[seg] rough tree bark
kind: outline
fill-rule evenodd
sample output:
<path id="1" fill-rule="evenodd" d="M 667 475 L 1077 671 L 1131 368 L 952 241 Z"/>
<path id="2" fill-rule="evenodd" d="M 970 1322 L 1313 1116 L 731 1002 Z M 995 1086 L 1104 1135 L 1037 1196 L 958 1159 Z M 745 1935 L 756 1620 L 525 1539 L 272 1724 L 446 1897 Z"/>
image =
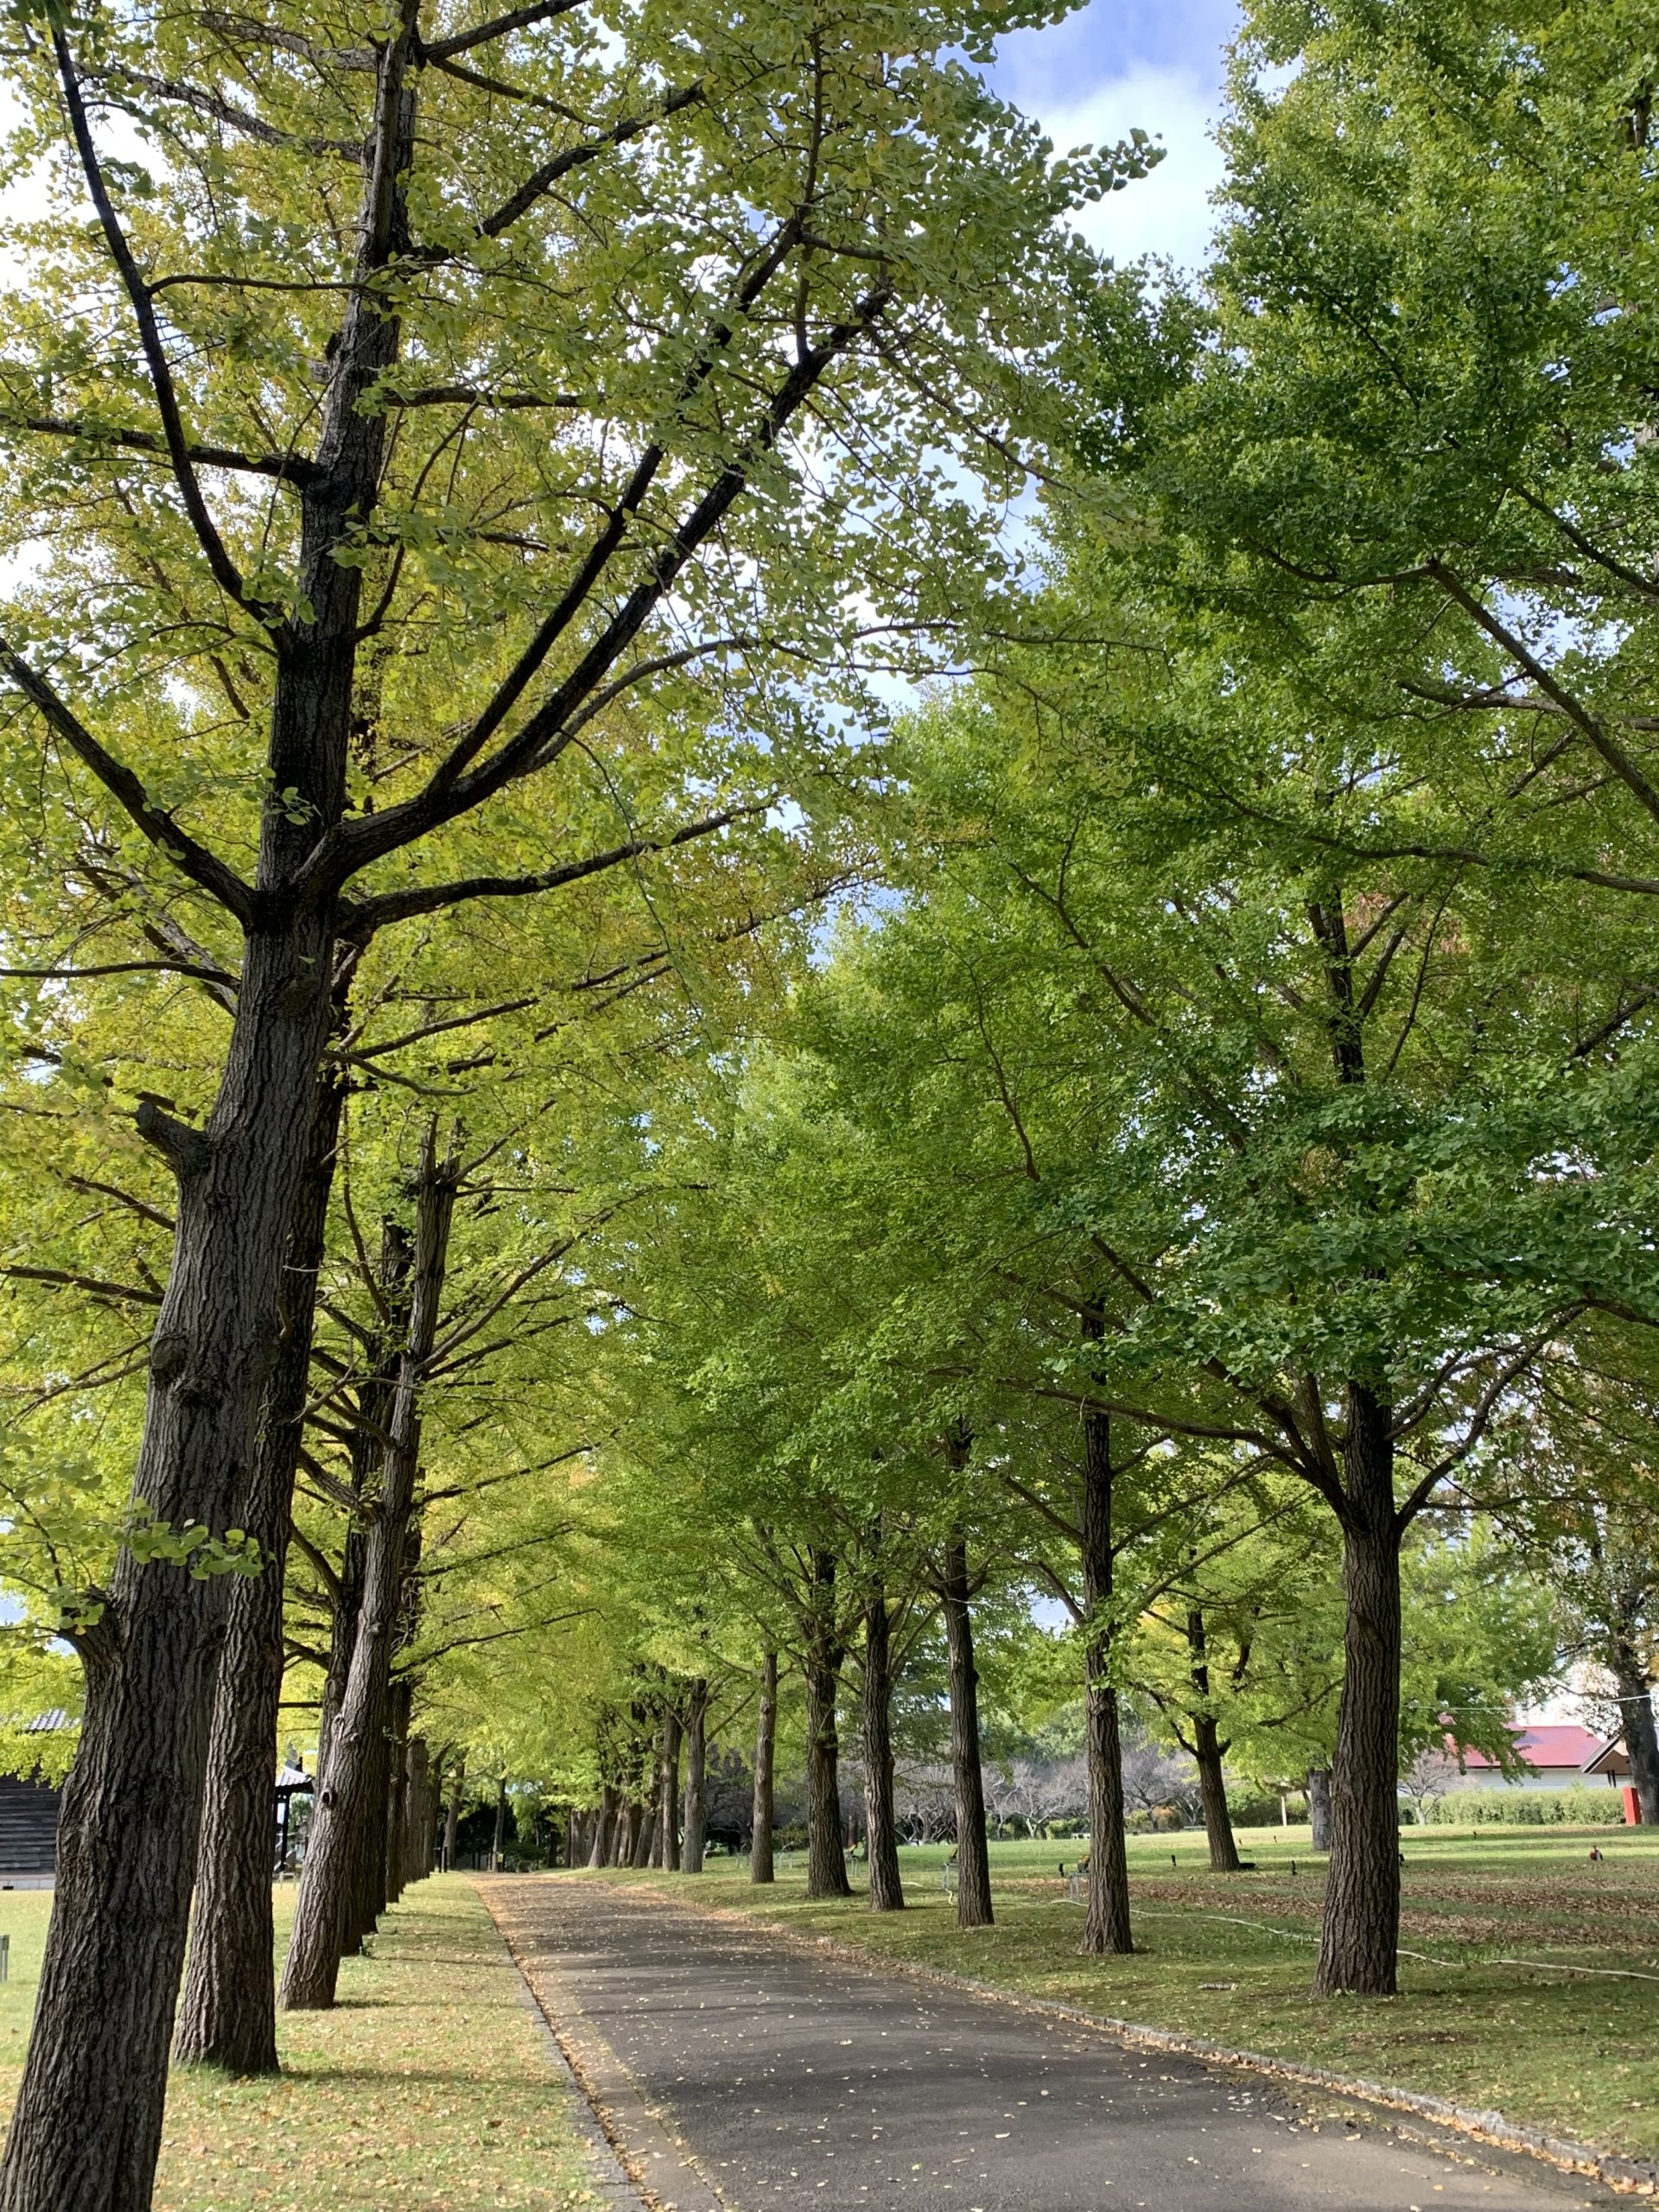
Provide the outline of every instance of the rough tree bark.
<path id="1" fill-rule="evenodd" d="M 631 1864 L 635 1869 L 645 1869 L 650 1866 L 655 1845 L 659 1816 L 662 1785 L 660 1761 L 653 1761 L 648 1781 L 648 1794 L 641 1800 L 639 1823 Z"/>
<path id="2" fill-rule="evenodd" d="M 397 1903 L 408 1878 L 404 1848 L 407 1803 L 409 1724 L 413 1695 L 410 1684 L 404 1679 L 391 1684 L 388 1695 L 388 1729 L 387 1787 L 379 1821 L 383 1855 L 385 1905 Z"/>
<path id="3" fill-rule="evenodd" d="M 885 1592 L 873 1587 L 865 1601 L 861 1730 L 861 1750 L 864 1770 L 869 1909 L 880 1912 L 904 1910 L 905 1902 L 899 1862 L 893 1797 L 893 1759 L 891 1738 L 892 1661 L 891 1629 Z"/>
<path id="4" fill-rule="evenodd" d="M 354 1516 L 345 1532 L 340 1570 L 335 1575 L 318 1554 L 312 1562 L 328 1575 L 327 1586 L 330 1604 L 330 1642 L 321 1693 L 316 1772 L 321 1776 L 327 1765 L 337 1717 L 345 1695 L 361 1599 L 366 1533 L 359 1516 Z M 369 1458 L 373 1435 L 384 1435 L 391 1402 L 391 1370 L 372 1370 L 359 1388 L 352 1432 L 352 1489 L 359 1499 L 374 1471 Z M 401 1294 L 395 1284 L 390 1291 L 393 1300 Z M 373 1451 L 373 1461 L 378 1464 L 379 1451 Z M 383 1265 L 382 1288 L 387 1287 Z"/>
<path id="5" fill-rule="evenodd" d="M 622 1819 L 618 1822 L 613 1848 L 612 1864 L 620 1866 L 632 1866 L 636 1863 L 635 1852 L 645 1821 L 645 1807 L 639 1799 L 630 1799 L 626 1803 Z"/>
<path id="6" fill-rule="evenodd" d="M 256 1451 L 245 1523 L 265 1562 L 258 1577 L 237 1579 L 230 1594 L 226 1641 L 214 1694 L 188 1962 L 175 2037 L 179 2063 L 215 2065 L 240 2076 L 277 2072 L 271 1877 L 273 1796 L 278 1713 L 283 1671 L 283 1583 L 291 1522 L 293 1485 L 308 1400 L 317 1273 L 321 1262 L 346 1088 L 343 1068 L 333 1063 L 317 1091 L 307 1167 L 289 1236 L 283 1292 L 281 1338 Z M 335 1014 L 344 1014 L 343 978 Z"/>
<path id="7" fill-rule="evenodd" d="M 1211 1689 L 1206 1628 L 1202 1609 L 1194 1605 L 1187 1611 L 1185 1630 L 1188 1647 L 1190 1675 L 1199 1705 L 1193 1716 L 1192 1753 L 1197 1767 L 1211 1871 L 1228 1872 L 1241 1871 L 1226 1793 L 1223 1761 L 1226 1747 L 1220 1741 L 1217 1720 L 1208 1707 Z"/>
<path id="8" fill-rule="evenodd" d="M 420 1446 L 420 1387 L 435 1341 L 458 1167 L 454 1154 L 441 1167 L 435 1153 L 435 1131 L 429 1127 L 422 1160 L 407 1335 L 389 1421 L 380 1484 L 365 1550 L 364 1591 L 346 1692 L 334 1732 L 327 1770 L 321 1777 L 279 2001 L 287 2009 L 325 2009 L 334 2003 L 340 1961 L 348 1936 L 342 1921 L 351 1897 L 348 1870 L 365 1825 L 374 1811 L 375 1751 L 384 1753 L 389 1669 L 403 1582 L 404 1539 L 413 1505 Z"/>
<path id="9" fill-rule="evenodd" d="M 595 1819 L 588 1863 L 591 1869 L 603 1868 L 610 1864 L 614 1836 L 618 1826 L 619 1793 L 613 1783 L 607 1782 L 601 1785 L 601 1801 Z"/>
<path id="10" fill-rule="evenodd" d="M 427 1740 L 417 1734 L 409 1737 L 405 1757 L 404 1813 L 402 1841 L 402 1885 L 421 1879 L 429 1872 L 429 1839 L 431 1828 L 431 1782 Z"/>
<path id="11" fill-rule="evenodd" d="M 680 1771 L 683 1721 L 677 1706 L 669 1705 L 664 1710 L 662 1724 L 657 1813 L 657 1831 L 652 1863 L 669 1872 L 677 1867 L 679 1859 Z"/>
<path id="12" fill-rule="evenodd" d="M 1084 1605 L 1085 1738 L 1090 1838 L 1087 1907 L 1082 1950 L 1087 1954 L 1128 1955 L 1133 1951 L 1128 1891 L 1121 1740 L 1116 1690 L 1110 1674 L 1114 1565 L 1114 1478 L 1109 1415 L 1090 1408 L 1084 1414 L 1084 1462 L 1080 1528 L 1080 1555 Z"/>
<path id="13" fill-rule="evenodd" d="M 1324 1767 L 1311 1767 L 1307 1771 L 1306 1780 L 1311 1834 L 1311 1848 L 1317 1853 L 1329 1853 L 1332 1839 L 1332 1790 L 1330 1769 Z"/>
<path id="14" fill-rule="evenodd" d="M 814 1547 L 810 1554 L 811 1588 L 806 1629 L 806 1666 L 808 1762 L 808 1898 L 851 1896 L 842 1841 L 838 1777 L 837 1706 L 842 1651 L 835 1618 L 836 1559 L 828 1551 Z"/>
<path id="15" fill-rule="evenodd" d="M 371 1497 L 385 1455 L 402 1354 L 407 1338 L 413 1240 L 402 1223 L 384 1220 L 377 1272 L 379 1309 L 386 1318 L 366 1348 L 366 1370 L 357 1391 L 349 1440 L 350 1487 L 359 1502 Z M 313 1550 L 310 1559 L 329 1592 L 332 1635 L 322 1695 L 317 1768 L 319 1788 L 324 1784 L 334 1748 L 335 1723 L 346 1695 L 362 1605 L 367 1554 L 367 1514 L 359 1509 L 346 1526 L 338 1574 Z M 384 1904 L 384 1848 L 376 1840 L 387 1783 L 384 1718 L 375 1729 L 363 1827 L 353 1845 L 340 1908 L 340 1937 L 346 1955 L 353 1954 L 374 1928 Z"/>
<path id="16" fill-rule="evenodd" d="M 977 1692 L 965 1541 L 957 1536 L 945 1547 L 939 1586 L 949 1656 L 953 1782 L 957 1817 L 957 1923 L 964 1930 L 993 1923 L 977 1704 Z"/>
<path id="17" fill-rule="evenodd" d="M 1620 1633 L 1615 1637 L 1612 1653 L 1624 1743 L 1630 1764 L 1631 1783 L 1636 1790 L 1642 1823 L 1659 1827 L 1659 1738 L 1646 1671 L 1630 1638 Z"/>
<path id="18" fill-rule="evenodd" d="M 455 1766 L 451 1777 L 443 1838 L 442 1863 L 445 1872 L 455 1866 L 458 1844 L 458 1831 L 466 1781 L 466 1758 L 464 1751 L 458 1754 Z"/>
<path id="19" fill-rule="evenodd" d="M 771 1885 L 774 1879 L 774 1771 L 778 1677 L 778 1653 L 769 1643 L 763 1651 L 753 1783 L 750 1880 L 753 1885 Z"/>
<path id="20" fill-rule="evenodd" d="M 705 1678 L 693 1679 L 687 1696 L 684 1730 L 685 1775 L 683 1804 L 683 1834 L 679 1859 L 679 1870 L 685 1874 L 700 1874 L 703 1870 L 707 1834 L 706 1788 L 707 1719 L 709 1685 Z"/>
<path id="21" fill-rule="evenodd" d="M 366 1753 L 359 1808 L 345 1853 L 345 1863 L 340 1879 L 339 1941 L 342 1955 L 358 1955 L 365 1941 L 374 1932 L 386 1905 L 385 1808 L 390 1783 L 391 1746 L 384 1697 L 378 1720 Z"/>
<path id="22" fill-rule="evenodd" d="M 505 1818 L 508 1801 L 506 1777 L 501 1777 L 498 1781 L 491 1859 L 491 1872 L 499 1872 L 505 1851 Z"/>
<path id="23" fill-rule="evenodd" d="M 1344 1680 L 1338 1707 L 1332 1775 L 1332 1837 L 1319 1951 L 1313 1983 L 1314 1994 L 1392 1995 L 1395 1990 L 1399 1908 L 1398 1733 L 1401 1656 L 1400 1525 L 1394 1498 L 1390 1407 L 1363 1382 L 1350 1381 L 1345 1392 L 1347 1421 L 1343 1457 L 1345 1620 Z"/>

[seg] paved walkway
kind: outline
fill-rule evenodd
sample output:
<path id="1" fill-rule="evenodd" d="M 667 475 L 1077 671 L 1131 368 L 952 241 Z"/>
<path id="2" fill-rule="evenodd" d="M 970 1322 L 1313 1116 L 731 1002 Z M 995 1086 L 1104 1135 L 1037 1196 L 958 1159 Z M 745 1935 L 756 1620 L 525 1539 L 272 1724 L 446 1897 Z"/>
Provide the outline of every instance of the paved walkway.
<path id="1" fill-rule="evenodd" d="M 1276 2088 L 1233 2072 L 1127 2048 L 1106 2033 L 823 1955 L 748 1928 L 571 1878 L 488 1881 L 484 1892 L 550 2018 L 658 2200 L 685 2212 L 1555 2212 L 1616 2201 L 1599 2187 L 1469 2145 L 1453 2158 L 1396 2138 L 1386 2127 L 1316 2126 Z"/>

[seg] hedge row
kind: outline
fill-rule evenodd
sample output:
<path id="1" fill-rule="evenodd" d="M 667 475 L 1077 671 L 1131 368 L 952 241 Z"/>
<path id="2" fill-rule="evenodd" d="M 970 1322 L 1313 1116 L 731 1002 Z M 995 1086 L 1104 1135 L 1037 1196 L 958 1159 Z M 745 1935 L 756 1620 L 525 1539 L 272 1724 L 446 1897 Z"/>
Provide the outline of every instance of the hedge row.
<path id="1" fill-rule="evenodd" d="M 1614 1826 L 1624 1823 L 1622 1792 L 1605 1784 L 1554 1790 L 1513 1789 L 1470 1789 L 1449 1793 L 1427 1807 L 1429 1822 L 1451 1825 Z"/>

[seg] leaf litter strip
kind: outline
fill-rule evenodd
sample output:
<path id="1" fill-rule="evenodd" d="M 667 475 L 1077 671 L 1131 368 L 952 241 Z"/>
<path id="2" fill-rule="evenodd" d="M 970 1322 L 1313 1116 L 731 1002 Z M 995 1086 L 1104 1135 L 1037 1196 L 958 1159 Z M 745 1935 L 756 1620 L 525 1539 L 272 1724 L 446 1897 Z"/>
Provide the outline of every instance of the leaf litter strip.
<path id="1" fill-rule="evenodd" d="M 1599 1969 L 1568 1964 L 1533 1961 L 1500 1954 L 1484 1961 L 1450 1960 L 1396 1946 L 1396 1956 L 1452 1969 L 1466 1969 L 1472 1964 L 1501 1963 L 1537 1971 L 1564 1973 L 1592 1978 L 1632 1979 L 1659 1983 L 1659 1974 L 1624 1969 Z M 1233 1916 L 1182 1909 L 1149 1907 L 1141 1904 L 1135 1910 L 1141 1917 L 1198 1917 L 1224 1924 L 1234 1925 L 1302 1943 L 1316 1943 L 1319 1939 L 1315 1935 Z"/>

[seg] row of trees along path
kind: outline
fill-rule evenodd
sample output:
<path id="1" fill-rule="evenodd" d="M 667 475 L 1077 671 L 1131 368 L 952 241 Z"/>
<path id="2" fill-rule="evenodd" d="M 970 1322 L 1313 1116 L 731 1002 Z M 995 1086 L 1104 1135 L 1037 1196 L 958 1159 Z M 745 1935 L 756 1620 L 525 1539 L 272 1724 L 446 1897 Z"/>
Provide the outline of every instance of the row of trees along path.
<path id="1" fill-rule="evenodd" d="M 901 1905 L 892 1792 L 896 1690 L 943 1636 L 963 1925 L 989 1921 L 978 1712 L 984 1619 L 1040 1585 L 1071 1618 L 1092 1827 L 1085 1947 L 1128 1949 L 1117 1686 L 1135 1677 L 1195 1746 L 1216 1865 L 1230 1866 L 1219 1712 L 1306 1750 L 1317 1813 L 1330 1705 L 1331 1870 L 1315 1991 L 1394 1989 L 1401 1746 L 1487 1728 L 1437 1637 L 1404 1637 L 1416 1562 L 1469 1516 L 1552 1563 L 1618 1682 L 1644 1806 L 1659 1807 L 1643 1643 L 1644 1494 L 1626 1441 L 1651 1415 L 1651 932 L 1659 794 L 1649 772 L 1652 537 L 1650 91 L 1587 4 L 1547 54 L 1474 10 L 1387 42 L 1344 0 L 1284 81 L 1281 22 L 1240 45 L 1224 245 L 1193 285 L 1102 264 L 1068 219 L 1156 158 L 1142 142 L 1062 159 L 964 65 L 1050 10 L 1015 0 L 899 6 L 871 29 L 799 3 L 643 8 L 603 41 L 574 0 L 490 13 L 403 0 L 369 30 L 300 15 L 29 17 L 10 54 L 21 161 L 49 151 L 35 273 L 2 308 L 0 541 L 33 565 L 7 601 L 0 668 L 15 695 L 10 938 L 34 949 L 19 1112 L 67 1191 L 125 1210 L 131 1281 L 63 1229 L 66 1263 L 8 1262 L 10 1282 L 86 1299 L 85 1389 L 143 1377 L 128 1502 L 99 1527 L 111 1572 L 41 1574 L 86 1681 L 38 2010 L 0 2175 L 7 2212 L 142 2212 L 150 2196 L 194 1894 L 180 2051 L 252 2070 L 276 2063 L 266 1826 L 285 1656 L 322 1680 L 321 1793 L 282 1998 L 315 2007 L 430 1835 L 441 1779 L 411 1724 L 416 1681 L 448 1637 L 452 1546 L 430 1514 L 493 1402 L 509 1490 L 575 1458 L 597 1476 L 576 1533 L 501 1529 L 501 1556 L 560 1543 L 594 1675 L 564 1694 L 599 1862 L 698 1860 L 708 1741 L 755 1700 L 754 1874 L 768 1873 L 780 1676 L 804 1693 L 810 1892 L 847 1895 L 838 1734 L 855 1685 L 876 1908 Z M 866 879 L 891 895 L 804 962 L 803 912 Z M 1042 577 L 1001 530 L 1035 467 L 1047 493 Z M 598 1434 L 574 1421 L 548 1344 L 563 1331 L 588 1359 Z M 893 730 L 892 680 L 974 672 Z M 751 1014 L 717 1049 L 721 977 Z"/>

